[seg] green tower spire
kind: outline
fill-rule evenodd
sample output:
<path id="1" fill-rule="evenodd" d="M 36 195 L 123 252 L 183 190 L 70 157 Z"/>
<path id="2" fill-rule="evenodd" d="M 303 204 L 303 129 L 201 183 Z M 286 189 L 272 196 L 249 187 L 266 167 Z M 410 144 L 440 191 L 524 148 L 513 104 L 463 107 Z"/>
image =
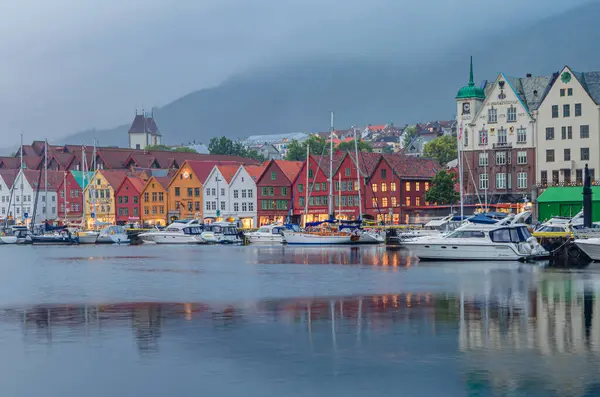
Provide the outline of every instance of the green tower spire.
<path id="1" fill-rule="evenodd" d="M 483 89 L 475 86 L 474 78 L 473 65 L 473 59 L 471 55 L 470 60 L 470 70 L 469 81 L 468 85 L 463 87 L 459 90 L 457 94 L 456 99 L 472 99 L 472 98 L 484 100 L 485 98 L 485 94 Z"/>

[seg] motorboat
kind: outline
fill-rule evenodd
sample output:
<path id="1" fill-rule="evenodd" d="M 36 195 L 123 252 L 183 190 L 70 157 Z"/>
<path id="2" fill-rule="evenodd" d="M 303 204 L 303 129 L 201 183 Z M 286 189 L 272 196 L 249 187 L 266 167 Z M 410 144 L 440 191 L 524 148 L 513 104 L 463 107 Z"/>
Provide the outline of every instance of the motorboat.
<path id="1" fill-rule="evenodd" d="M 78 238 L 65 228 L 66 229 L 57 230 L 53 232 L 48 234 L 36 235 L 31 235 L 27 236 L 27 239 L 30 239 L 32 245 L 69 245 L 78 244 Z"/>
<path id="2" fill-rule="evenodd" d="M 191 226 L 184 225 L 183 229 L 178 227 L 176 231 L 170 231 L 166 233 L 156 233 L 152 241 L 156 244 L 199 244 L 205 242 L 202 237 L 202 233 L 204 232 L 204 228 L 202 224 L 189 225 Z"/>
<path id="3" fill-rule="evenodd" d="M 6 232 L 2 232 L 0 235 L 0 245 L 11 244 L 16 244 L 17 242 L 17 236 L 13 234 L 7 234 Z"/>
<path id="4" fill-rule="evenodd" d="M 239 231 L 236 224 L 231 222 L 216 222 L 209 225 L 204 225 L 204 231 L 201 235 L 202 239 L 206 242 L 210 243 L 233 244 L 242 242 Z"/>
<path id="5" fill-rule="evenodd" d="M 540 225 L 538 227 L 535 231 L 537 232 L 564 233 L 572 233 L 573 231 L 585 229 L 584 228 L 583 209 L 572 218 L 566 217 L 553 217 Z M 600 222 L 592 222 L 592 228 L 600 230 Z"/>
<path id="6" fill-rule="evenodd" d="M 283 231 L 287 228 L 280 224 L 272 224 L 270 225 L 261 226 L 258 230 L 252 232 L 248 232 L 244 233 L 245 236 L 248 242 L 254 244 L 261 244 L 268 243 L 266 244 L 283 243 Z"/>
<path id="7" fill-rule="evenodd" d="M 156 243 L 156 240 L 161 240 L 161 243 L 166 244 L 169 240 L 173 244 L 185 244 L 189 242 L 178 242 L 178 239 L 171 237 L 176 236 L 184 236 L 183 229 L 187 226 L 194 226 L 203 225 L 197 220 L 176 220 L 169 225 L 164 229 L 156 228 L 150 231 L 139 234 L 138 237 L 146 244 Z"/>
<path id="8" fill-rule="evenodd" d="M 416 257 L 423 260 L 505 260 L 509 261 L 533 259 L 548 256 L 548 252 L 543 248 L 531 234 L 525 224 L 517 223 L 511 223 L 512 217 L 504 220 L 485 223 L 479 223 L 474 219 L 446 235 L 435 237 L 425 237 L 404 243 Z"/>
<path id="9" fill-rule="evenodd" d="M 17 237 L 17 244 L 31 244 L 32 241 L 30 237 L 32 234 L 28 227 L 19 225 L 15 225 L 11 227 L 11 231 L 13 235 Z"/>
<path id="10" fill-rule="evenodd" d="M 292 245 L 341 245 L 357 243 L 359 239 L 359 233 L 351 232 L 349 229 L 341 230 L 332 223 L 328 221 L 318 222 L 308 223 L 303 231 L 298 231 L 284 230 L 283 233 L 285 243 Z"/>
<path id="11" fill-rule="evenodd" d="M 97 240 L 100 233 L 96 231 L 76 231 L 76 235 L 79 241 L 79 244 L 95 244 Z"/>
<path id="12" fill-rule="evenodd" d="M 583 238 L 579 239 L 575 239 L 574 242 L 578 248 L 591 258 L 594 261 L 600 261 L 600 237 L 593 238 L 589 238 L 585 239 Z"/>
<path id="13" fill-rule="evenodd" d="M 126 244 L 130 243 L 130 239 L 123 226 L 119 226 L 111 225 L 101 230 L 96 240 L 96 244 Z"/>
<path id="14" fill-rule="evenodd" d="M 428 237 L 441 236 L 454 230 L 463 224 L 467 217 L 463 217 L 453 214 L 447 216 L 439 219 L 432 219 L 421 228 L 414 228 L 410 227 L 401 229 L 395 229 L 395 233 L 390 236 L 390 241 L 400 244 L 406 241 L 411 241 L 423 237 Z"/>
<path id="15" fill-rule="evenodd" d="M 386 234 L 384 230 L 373 228 L 364 228 L 361 226 L 362 222 L 361 220 L 356 220 L 354 221 L 340 221 L 340 225 L 339 228 L 340 232 L 347 232 L 351 234 L 354 238 L 353 244 L 380 244 L 385 243 L 386 239 Z"/>

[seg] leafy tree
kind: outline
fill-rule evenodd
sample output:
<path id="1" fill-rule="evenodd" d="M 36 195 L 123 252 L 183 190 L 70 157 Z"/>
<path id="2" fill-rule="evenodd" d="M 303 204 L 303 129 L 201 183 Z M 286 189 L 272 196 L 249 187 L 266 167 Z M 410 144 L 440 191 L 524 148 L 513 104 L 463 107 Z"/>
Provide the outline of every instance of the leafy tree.
<path id="1" fill-rule="evenodd" d="M 249 150 L 243 145 L 237 141 L 235 142 L 225 137 L 218 138 L 213 136 L 210 141 L 208 147 L 209 153 L 212 154 L 238 156 L 254 159 L 263 162 L 266 158 L 255 150 Z"/>
<path id="2" fill-rule="evenodd" d="M 403 143 L 403 147 L 407 147 L 412 141 L 416 135 L 416 126 L 409 126 L 405 128 L 404 133 Z"/>
<path id="3" fill-rule="evenodd" d="M 196 153 L 198 152 L 194 149 L 189 147 L 178 147 L 176 148 L 172 148 L 171 151 L 176 152 L 192 153 Z"/>
<path id="4" fill-rule="evenodd" d="M 162 144 L 158 145 L 152 145 L 146 146 L 145 150 L 152 151 L 170 151 L 177 152 L 194 153 L 198 153 L 195 149 L 187 147 L 177 147 L 175 148 Z"/>
<path id="5" fill-rule="evenodd" d="M 306 157 L 306 149 L 304 145 L 296 140 L 292 140 L 288 146 L 286 155 L 285 159 L 292 161 L 304 161 Z"/>
<path id="6" fill-rule="evenodd" d="M 355 150 L 355 142 L 356 141 L 352 140 L 347 142 L 342 142 L 337 146 L 337 150 L 350 152 L 354 152 Z M 358 142 L 358 150 L 362 152 L 372 152 L 373 150 L 370 144 L 367 142 L 359 139 Z"/>
<path id="7" fill-rule="evenodd" d="M 322 155 L 329 154 L 329 144 L 325 139 L 320 136 L 316 135 L 311 135 L 308 139 L 303 142 L 304 151 L 306 155 L 306 150 L 307 144 L 310 148 L 310 153 L 316 155 Z"/>
<path id="8" fill-rule="evenodd" d="M 425 194 L 425 199 L 427 202 L 436 203 L 442 205 L 446 205 L 459 202 L 460 197 L 459 192 L 455 191 L 455 186 L 457 179 L 456 173 L 452 172 L 449 173 L 444 170 L 440 170 L 434 177 L 432 180 L 432 185 L 429 190 Z"/>
<path id="9" fill-rule="evenodd" d="M 163 144 L 159 144 L 161 145 L 149 145 L 145 147 L 145 150 L 152 151 L 152 150 L 159 151 L 170 151 L 171 149 L 172 148 L 168 146 Z"/>
<path id="10" fill-rule="evenodd" d="M 424 149 L 424 155 L 436 159 L 440 165 L 444 165 L 453 160 L 457 158 L 457 142 L 456 138 L 449 135 L 444 135 L 425 144 Z"/>
<path id="11" fill-rule="evenodd" d="M 250 158 L 258 161 L 263 162 L 266 160 L 265 156 L 264 156 L 255 150 L 248 150 L 246 153 L 246 155 L 244 157 Z"/>

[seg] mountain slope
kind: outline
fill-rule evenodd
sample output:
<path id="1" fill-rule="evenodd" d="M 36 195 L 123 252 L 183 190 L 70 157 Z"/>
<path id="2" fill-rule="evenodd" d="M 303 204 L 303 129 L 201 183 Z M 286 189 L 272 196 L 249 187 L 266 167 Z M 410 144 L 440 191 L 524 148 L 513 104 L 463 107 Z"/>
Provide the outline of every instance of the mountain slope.
<path id="1" fill-rule="evenodd" d="M 491 38 L 478 38 L 459 49 L 438 54 L 436 62 L 423 65 L 421 59 L 349 59 L 339 60 L 312 59 L 299 63 L 250 72 L 230 79 L 217 87 L 194 92 L 155 111 L 156 118 L 168 144 L 176 144 L 193 140 L 207 142 L 211 137 L 223 135 L 234 138 L 255 134 L 327 130 L 329 122 L 329 110 L 336 110 L 336 125 L 343 127 L 393 121 L 399 124 L 435 119 L 453 119 L 455 111 L 454 97 L 458 89 L 467 82 L 468 74 L 468 55 L 474 55 L 476 79 L 494 79 L 499 71 L 512 75 L 522 76 L 526 73 L 549 74 L 567 64 L 578 70 L 600 70 L 600 54 L 588 44 L 600 41 L 600 27 L 594 21 L 600 13 L 600 3 L 596 2 L 522 28 L 501 33 Z M 89 143 L 94 136 L 100 139 L 101 144 L 127 145 L 127 125 L 105 131 L 87 131 L 65 138 L 64 143 Z M 491 29 L 497 29 L 501 22 L 490 19 Z"/>

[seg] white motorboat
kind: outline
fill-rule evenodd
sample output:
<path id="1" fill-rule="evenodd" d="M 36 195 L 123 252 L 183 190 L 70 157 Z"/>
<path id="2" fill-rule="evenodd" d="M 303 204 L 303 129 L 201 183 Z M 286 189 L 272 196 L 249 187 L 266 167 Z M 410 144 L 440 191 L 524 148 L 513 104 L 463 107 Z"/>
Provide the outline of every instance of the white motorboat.
<path id="1" fill-rule="evenodd" d="M 79 241 L 79 244 L 95 244 L 97 240 L 100 233 L 96 231 L 78 231 L 77 230 L 76 235 Z"/>
<path id="2" fill-rule="evenodd" d="M 359 235 L 358 244 L 382 244 L 386 242 L 386 236 L 385 231 L 381 230 L 373 229 L 372 230 L 366 229 L 359 229 Z"/>
<path id="3" fill-rule="evenodd" d="M 242 242 L 239 231 L 236 224 L 231 222 L 216 222 L 209 225 L 204 225 L 204 231 L 201 235 L 202 239 L 206 242 L 210 243 L 233 244 Z"/>
<path id="4" fill-rule="evenodd" d="M 411 241 L 423 237 L 430 237 L 441 236 L 450 232 L 462 225 L 465 219 L 460 217 L 459 215 L 452 214 L 440 219 L 434 219 L 430 221 L 421 228 L 416 228 L 396 229 L 396 232 L 392 239 L 395 242 L 401 244 L 406 241 Z"/>
<path id="5" fill-rule="evenodd" d="M 523 260 L 546 256 L 549 255 L 530 233 L 526 224 L 510 223 L 512 219 L 508 218 L 505 220 L 488 224 L 474 223 L 470 222 L 458 228 L 454 231 L 446 235 L 437 237 L 425 237 L 404 243 L 414 255 L 423 260 Z"/>
<path id="6" fill-rule="evenodd" d="M 600 261 L 600 237 L 594 237 L 596 238 L 578 239 L 574 240 L 574 242 L 577 246 L 580 249 L 586 254 L 594 261 Z"/>
<path id="7" fill-rule="evenodd" d="M 96 240 L 96 244 L 127 244 L 131 242 L 123 226 L 119 226 L 111 225 L 101 230 Z"/>
<path id="8" fill-rule="evenodd" d="M 285 243 L 292 245 L 337 245 L 352 244 L 358 242 L 359 238 L 359 233 L 351 232 L 347 229 L 343 231 L 340 230 L 336 227 L 332 227 L 331 222 L 317 222 L 312 224 L 308 224 L 304 231 L 298 231 L 284 230 L 283 233 Z"/>
<path id="9" fill-rule="evenodd" d="M 283 239 L 282 231 L 286 228 L 280 224 L 273 224 L 269 225 L 261 226 L 258 230 L 251 232 L 244 233 L 245 236 L 248 242 L 254 244 L 275 244 L 282 243 Z"/>
<path id="10" fill-rule="evenodd" d="M 172 230 L 165 233 L 157 233 L 154 235 L 153 242 L 157 244 L 198 244 L 205 243 L 202 237 L 201 237 L 204 231 L 203 225 L 195 224 L 196 225 L 185 226 L 176 230 Z"/>
<path id="11" fill-rule="evenodd" d="M 139 234 L 138 237 L 146 244 L 156 243 L 155 239 L 161 240 L 161 244 L 169 244 L 169 240 L 171 244 L 185 244 L 189 242 L 185 241 L 181 241 L 181 239 L 174 239 L 173 236 L 177 236 L 184 237 L 183 229 L 187 226 L 194 226 L 203 225 L 197 220 L 176 220 L 165 228 L 163 230 L 156 228 L 154 230 Z"/>
<path id="12" fill-rule="evenodd" d="M 0 235 L 0 245 L 11 244 L 16 244 L 17 242 L 17 236 L 13 235 Z"/>

